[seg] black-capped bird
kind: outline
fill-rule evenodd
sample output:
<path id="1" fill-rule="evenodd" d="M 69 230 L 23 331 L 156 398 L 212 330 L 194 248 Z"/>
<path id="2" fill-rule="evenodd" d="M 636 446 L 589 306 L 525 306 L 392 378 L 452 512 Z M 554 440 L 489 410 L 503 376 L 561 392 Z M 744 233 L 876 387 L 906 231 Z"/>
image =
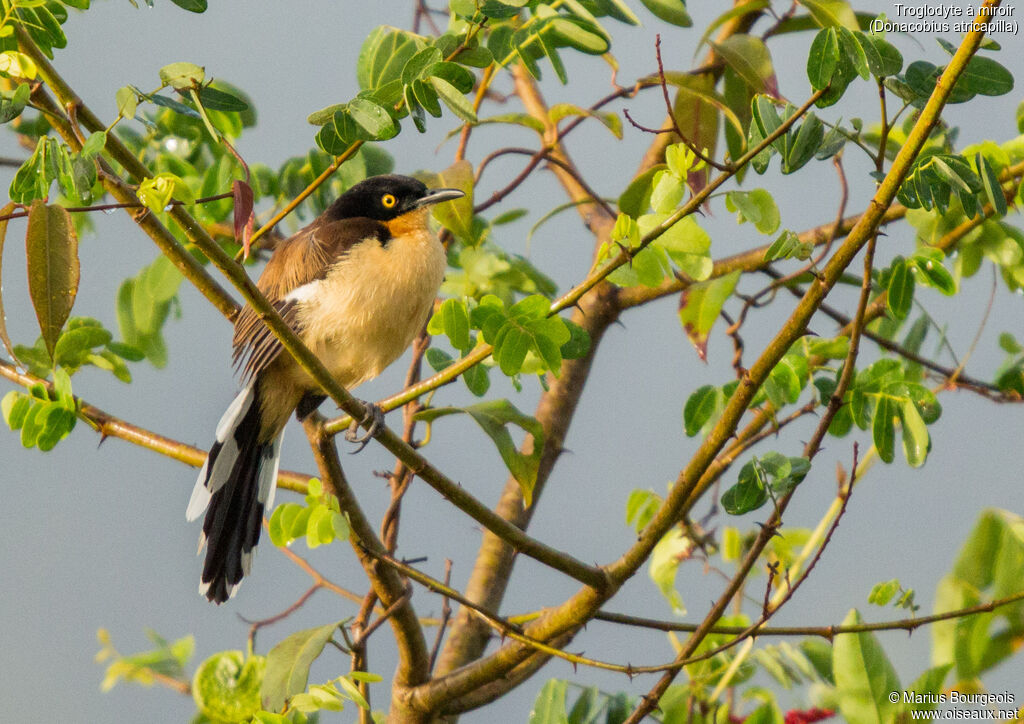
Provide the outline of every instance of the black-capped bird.
<path id="1" fill-rule="evenodd" d="M 399 174 L 371 177 L 350 188 L 314 221 L 276 247 L 257 284 L 261 291 L 342 386 L 351 389 L 375 377 L 406 350 L 427 319 L 446 268 L 446 252 L 429 226 L 430 206 L 465 195 L 457 189 L 428 189 L 422 182 Z M 233 596 L 243 576 L 249 573 L 265 510 L 272 508 L 284 426 L 297 407 L 301 418 L 314 410 L 325 398 L 318 386 L 297 364 L 250 306 L 246 306 L 236 318 L 233 342 L 235 364 L 241 369 L 245 387 L 226 410 L 216 429 L 216 438 L 197 480 L 185 515 L 191 522 L 206 511 L 199 547 L 208 546 L 199 591 L 218 604 Z M 349 439 L 364 443 L 369 435 L 357 439 L 351 429 Z M 379 409 L 373 410 L 375 424 L 381 416 Z"/>

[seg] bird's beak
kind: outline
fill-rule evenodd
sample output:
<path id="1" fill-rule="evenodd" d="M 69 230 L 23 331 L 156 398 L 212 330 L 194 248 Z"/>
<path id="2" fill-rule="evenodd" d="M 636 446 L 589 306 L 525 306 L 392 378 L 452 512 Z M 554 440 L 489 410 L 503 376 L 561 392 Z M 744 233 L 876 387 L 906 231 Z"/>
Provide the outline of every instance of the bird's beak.
<path id="1" fill-rule="evenodd" d="M 415 208 L 420 208 L 442 202 L 451 200 L 465 196 L 464 192 L 460 190 L 452 188 L 442 188 L 440 189 L 432 189 L 426 196 L 422 197 L 415 202 Z"/>

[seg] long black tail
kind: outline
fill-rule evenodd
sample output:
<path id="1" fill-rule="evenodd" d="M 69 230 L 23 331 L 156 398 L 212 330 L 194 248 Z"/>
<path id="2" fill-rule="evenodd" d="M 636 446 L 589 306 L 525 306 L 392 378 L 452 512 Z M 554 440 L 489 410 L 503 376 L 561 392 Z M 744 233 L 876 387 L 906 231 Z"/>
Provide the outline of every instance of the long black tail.
<path id="1" fill-rule="evenodd" d="M 253 555 L 260 536 L 263 513 L 272 506 L 279 464 L 282 434 L 269 441 L 259 441 L 260 411 L 257 379 L 236 397 L 218 424 L 216 438 L 194 488 L 186 513 L 187 520 L 194 520 L 207 510 L 199 543 L 199 552 L 206 545 L 207 551 L 198 591 L 210 601 L 222 603 L 234 595 L 243 577 L 250 572 Z"/>

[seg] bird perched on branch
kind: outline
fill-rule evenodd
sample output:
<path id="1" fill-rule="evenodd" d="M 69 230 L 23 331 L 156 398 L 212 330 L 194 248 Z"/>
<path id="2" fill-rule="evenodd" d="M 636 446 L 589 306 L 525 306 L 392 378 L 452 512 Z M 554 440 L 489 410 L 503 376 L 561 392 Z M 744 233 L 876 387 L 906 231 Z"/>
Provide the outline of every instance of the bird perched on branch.
<path id="1" fill-rule="evenodd" d="M 339 383 L 349 389 L 375 377 L 406 350 L 427 319 L 446 268 L 446 253 L 429 226 L 430 206 L 465 195 L 457 189 L 428 189 L 422 182 L 407 176 L 386 175 L 368 178 L 348 190 L 310 224 L 277 246 L 258 281 L 258 288 Z M 207 548 L 199 592 L 218 604 L 229 599 L 250 569 L 265 510 L 271 509 L 278 471 L 283 428 L 295 409 L 301 418 L 311 413 L 326 398 L 319 386 L 294 360 L 251 307 L 246 306 L 236 319 L 233 342 L 235 363 L 242 371 L 244 387 L 225 412 L 216 429 L 216 437 L 195 486 L 185 514 L 190 522 L 206 511 L 198 549 Z M 383 414 L 377 406 L 369 405 L 372 423 L 366 435 L 357 438 L 355 424 L 345 436 L 362 447 L 382 422 Z"/>

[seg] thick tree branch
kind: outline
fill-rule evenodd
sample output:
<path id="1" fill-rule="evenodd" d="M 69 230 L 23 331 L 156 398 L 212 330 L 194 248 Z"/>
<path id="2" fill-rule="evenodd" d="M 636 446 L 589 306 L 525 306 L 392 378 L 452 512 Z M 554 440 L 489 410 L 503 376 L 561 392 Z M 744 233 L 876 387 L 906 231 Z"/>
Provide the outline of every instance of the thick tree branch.
<path id="1" fill-rule="evenodd" d="M 342 511 L 348 518 L 352 533 L 352 545 L 377 596 L 386 609 L 401 602 L 390 617 L 399 651 L 399 665 L 395 680 L 396 687 L 408 686 L 426 681 L 429 676 L 429 655 L 424 636 L 407 593 L 406 583 L 393 569 L 377 565 L 375 557 L 370 552 L 379 555 L 386 554 L 384 547 L 358 503 L 342 471 L 334 439 L 323 430 L 323 418 L 317 413 L 306 418 L 303 424 L 324 484 L 338 500 Z"/>

